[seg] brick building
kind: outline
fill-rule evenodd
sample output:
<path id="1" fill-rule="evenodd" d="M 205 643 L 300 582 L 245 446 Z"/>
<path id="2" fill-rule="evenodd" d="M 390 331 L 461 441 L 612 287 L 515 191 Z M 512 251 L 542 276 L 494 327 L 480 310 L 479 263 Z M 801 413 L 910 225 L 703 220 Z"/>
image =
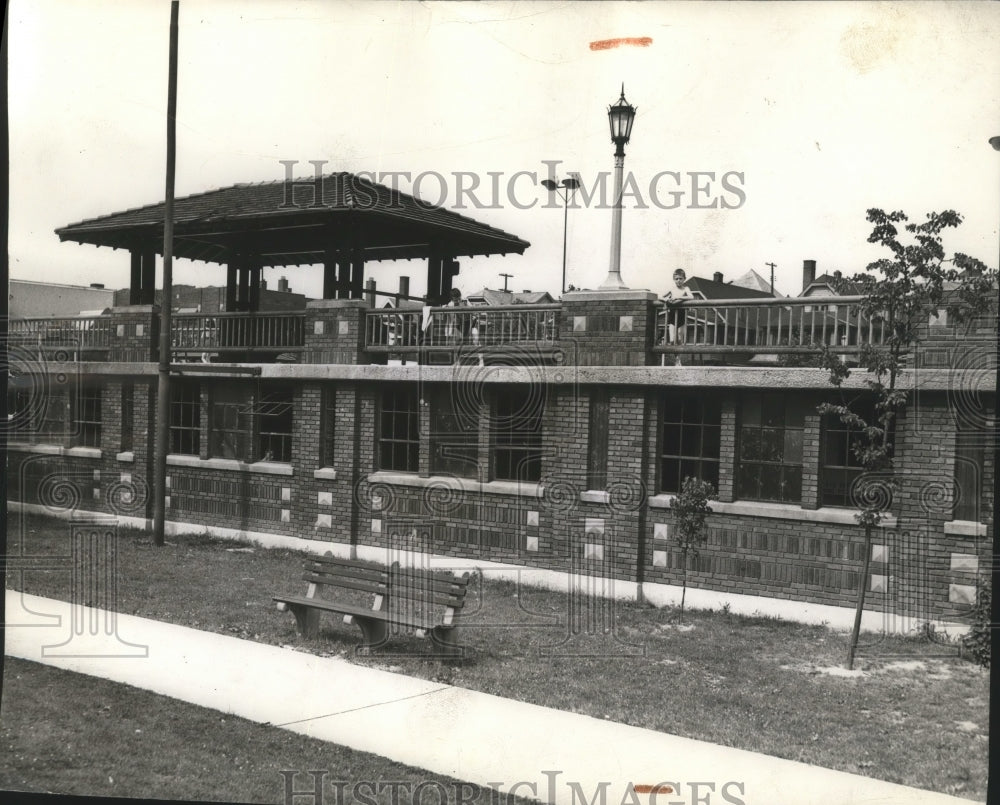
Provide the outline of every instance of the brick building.
<path id="1" fill-rule="evenodd" d="M 869 576 L 860 579 L 864 534 L 855 521 L 852 490 L 859 474 L 845 427 L 816 413 L 819 402 L 839 400 L 823 371 L 802 365 L 754 362 L 762 356 L 808 356 L 821 341 L 851 360 L 863 343 L 878 338 L 877 324 L 862 320 L 852 296 L 777 298 L 763 295 L 665 302 L 642 290 L 569 292 L 559 302 L 485 307 L 375 308 L 336 256 L 327 263 L 330 295 L 293 313 L 240 312 L 226 338 L 181 323 L 174 342 L 195 332 L 210 363 L 192 369 L 177 365 L 172 385 L 167 511 L 170 526 L 378 560 L 402 557 L 444 567 L 469 567 L 549 587 L 596 582 L 606 595 L 665 603 L 679 600 L 680 569 L 670 504 L 683 476 L 699 475 L 717 486 L 707 545 L 688 576 L 690 603 L 841 624 L 850 621 L 858 584 L 868 586 L 867 627 L 904 631 L 927 621 L 961 623 L 975 597 L 977 574 L 989 568 L 994 464 L 988 425 L 994 421 L 995 317 L 965 331 L 935 319 L 902 380 L 912 398 L 896 430 L 896 461 L 903 482 L 876 537 Z M 109 512 L 141 525 L 151 513 L 156 312 L 149 304 L 116 307 L 93 328 L 70 333 L 71 348 L 26 331 L 21 357 L 34 360 L 34 382 L 13 390 L 12 410 L 26 412 L 10 445 L 9 492 L 18 507 Z M 436 217 L 424 207 L 419 227 L 409 218 L 396 245 L 385 227 L 368 229 L 384 255 L 412 256 L 401 244 L 448 230 L 425 255 L 434 299 L 446 286 L 442 267 L 459 254 L 523 251 L 524 241 L 443 210 Z M 178 201 L 180 254 L 187 226 L 206 249 L 205 227 L 186 221 L 184 199 Z M 866 406 L 864 376 L 855 372 L 843 387 L 855 405 Z M 275 363 L 277 353 L 293 354 L 295 362 Z M 231 258 L 260 265 L 260 254 Z"/>

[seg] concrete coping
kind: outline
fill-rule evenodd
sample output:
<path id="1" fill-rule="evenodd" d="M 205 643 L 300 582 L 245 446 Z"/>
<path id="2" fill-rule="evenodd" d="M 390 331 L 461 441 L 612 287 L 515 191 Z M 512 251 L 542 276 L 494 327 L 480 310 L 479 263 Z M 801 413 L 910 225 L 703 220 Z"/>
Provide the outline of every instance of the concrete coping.
<path id="1" fill-rule="evenodd" d="M 248 472 L 264 474 L 290 476 L 294 474 L 292 464 L 276 462 L 259 462 L 249 463 L 234 459 L 211 458 L 203 459 L 199 457 L 179 454 L 169 454 L 166 458 L 167 464 L 173 466 L 192 467 L 202 469 L 214 469 L 239 472 Z"/>
<path id="2" fill-rule="evenodd" d="M 324 467 L 314 470 L 313 475 L 313 479 L 330 480 L 337 480 L 337 472 L 334 468 Z"/>
<path id="3" fill-rule="evenodd" d="M 352 308 L 359 309 L 371 309 L 366 299 L 317 299 L 306 302 L 306 309 L 348 309 Z"/>
<path id="4" fill-rule="evenodd" d="M 580 492 L 579 499 L 582 502 L 586 502 L 607 504 L 610 500 L 610 493 L 606 491 L 592 490 L 588 490 Z"/>
<path id="5" fill-rule="evenodd" d="M 7 449 L 14 452 L 23 452 L 44 455 L 52 455 L 101 459 L 103 455 L 101 449 L 90 447 L 68 447 L 57 444 L 14 442 L 7 443 Z"/>
<path id="6" fill-rule="evenodd" d="M 381 483 L 422 488 L 440 488 L 474 492 L 514 495 L 526 497 L 541 498 L 545 489 L 541 484 L 499 480 L 485 482 L 448 476 L 437 476 L 421 477 L 414 474 L 384 471 L 376 471 L 367 476 L 368 483 Z"/>
<path id="7" fill-rule="evenodd" d="M 752 501 L 736 501 L 732 502 L 710 501 L 709 506 L 713 514 L 731 514 L 765 518 L 841 524 L 857 526 L 856 514 L 858 510 L 827 507 L 812 510 L 789 504 Z M 649 497 L 649 507 L 655 509 L 670 509 L 675 496 L 669 493 Z M 895 516 L 885 515 L 880 527 L 894 528 L 897 524 Z"/>
<path id="8" fill-rule="evenodd" d="M 116 460 L 123 463 L 133 463 L 135 459 L 134 458 L 134 451 L 124 451 L 116 454 Z"/>
<path id="9" fill-rule="evenodd" d="M 562 297 L 563 302 L 618 301 L 654 301 L 658 298 L 657 294 L 646 289 L 629 289 L 590 290 L 572 291 L 564 293 Z"/>
<path id="10" fill-rule="evenodd" d="M 987 530 L 986 525 L 973 521 L 966 521 L 956 520 L 944 522 L 944 534 L 949 535 L 979 537 L 985 537 Z"/>

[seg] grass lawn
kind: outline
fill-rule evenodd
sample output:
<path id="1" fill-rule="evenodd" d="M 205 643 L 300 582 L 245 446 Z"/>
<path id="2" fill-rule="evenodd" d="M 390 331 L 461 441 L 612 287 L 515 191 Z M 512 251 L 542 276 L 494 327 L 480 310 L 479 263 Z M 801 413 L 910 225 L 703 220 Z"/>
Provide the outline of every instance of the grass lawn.
<path id="1" fill-rule="evenodd" d="M 843 663 L 847 636 L 816 627 L 714 612 L 689 612 L 679 621 L 676 611 L 602 602 L 583 614 L 613 616 L 614 630 L 608 639 L 585 634 L 570 640 L 567 594 L 520 587 L 508 582 L 486 582 L 470 591 L 469 615 L 459 640 L 470 650 L 465 661 L 447 666 L 428 656 L 429 642 L 403 636 L 367 657 L 354 655 L 360 632 L 327 615 L 318 640 L 306 641 L 296 635 L 292 615 L 274 611 L 272 593 L 302 594 L 306 585 L 300 580 L 302 555 L 292 551 L 263 549 L 202 537 L 171 537 L 164 548 L 155 548 L 146 534 L 126 531 L 119 543 L 119 609 L 123 612 L 273 644 L 286 645 L 521 700 L 983 801 L 987 777 L 988 672 L 925 640 L 864 636 L 857 676 L 847 677 L 826 671 Z M 24 552 L 34 555 L 65 553 L 67 523 L 30 517 L 25 522 Z M 41 570 L 8 577 L 8 584 L 38 595 L 69 599 L 70 573 L 60 570 Z M 21 548 L 19 520 L 11 517 L 7 551 L 16 555 Z"/>
<path id="2" fill-rule="evenodd" d="M 443 790 L 451 804 L 462 798 L 475 805 L 501 799 L 485 789 L 444 778 L 431 778 L 427 772 L 375 756 L 196 706 L 130 686 L 9 657 L 5 659 L 0 740 L 4 760 L 0 767 L 0 790 L 123 797 L 285 803 L 285 778 L 291 779 L 295 791 L 315 789 L 314 779 L 307 771 L 326 770 L 323 801 L 346 805 L 373 792 L 349 784 L 339 800 L 335 798 L 333 781 L 391 781 L 401 783 L 401 803 L 410 801 L 405 793 L 432 779 L 441 784 L 428 792 L 426 801 L 436 803 L 435 792 Z M 388 788 L 377 800 L 388 803 Z M 295 799 L 299 803 L 312 801 L 309 796 Z"/>

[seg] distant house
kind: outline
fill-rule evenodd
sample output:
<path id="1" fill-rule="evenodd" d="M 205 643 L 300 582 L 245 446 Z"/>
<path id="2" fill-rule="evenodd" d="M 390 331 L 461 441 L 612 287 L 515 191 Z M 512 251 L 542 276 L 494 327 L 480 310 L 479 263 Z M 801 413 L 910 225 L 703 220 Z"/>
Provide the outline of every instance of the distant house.
<path id="1" fill-rule="evenodd" d="M 752 269 L 741 276 L 730 282 L 734 286 L 761 291 L 770 296 L 780 297 L 782 294 L 775 292 L 771 284 L 755 270 Z"/>
<path id="2" fill-rule="evenodd" d="M 837 270 L 832 275 L 825 273 L 816 277 L 816 260 L 805 260 L 803 267 L 803 288 L 800 296 L 804 297 L 815 296 L 833 296 L 846 294 L 850 295 L 859 293 L 859 289 L 855 283 L 843 280 L 841 272 Z M 841 286 L 841 291 L 837 290 L 835 286 Z"/>
<path id="3" fill-rule="evenodd" d="M 520 304 L 541 304 L 552 303 L 556 300 L 547 291 L 535 292 L 527 290 L 516 292 L 484 288 L 477 292 L 468 294 L 466 301 L 471 305 L 502 306 Z"/>
<path id="4" fill-rule="evenodd" d="M 97 283 L 85 286 L 14 279 L 10 279 L 8 290 L 9 312 L 10 318 L 26 318 L 78 316 L 85 312 L 101 311 L 113 305 L 115 291 Z"/>
<path id="5" fill-rule="evenodd" d="M 722 299 L 774 298 L 771 292 L 755 288 L 738 285 L 734 282 L 724 282 L 722 272 L 716 272 L 711 280 L 700 277 L 691 277 L 687 279 L 685 285 L 690 291 L 693 298 L 707 300 Z"/>

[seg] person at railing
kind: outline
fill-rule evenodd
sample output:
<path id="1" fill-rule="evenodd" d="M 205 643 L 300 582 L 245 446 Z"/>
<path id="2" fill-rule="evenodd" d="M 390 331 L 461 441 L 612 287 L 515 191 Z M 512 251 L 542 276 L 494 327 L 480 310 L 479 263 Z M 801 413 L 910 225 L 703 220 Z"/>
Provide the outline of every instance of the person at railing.
<path id="1" fill-rule="evenodd" d="M 445 338 L 448 344 L 457 344 L 467 339 L 469 334 L 469 317 L 455 313 L 447 313 L 445 320 Z M 451 288 L 450 299 L 446 307 L 463 307 L 467 304 L 462 297 L 461 292 L 458 288 Z"/>
<path id="2" fill-rule="evenodd" d="M 675 305 L 683 300 L 693 298 L 693 294 L 686 284 L 686 275 L 683 269 L 677 268 L 673 275 L 674 287 L 666 292 L 662 298 L 667 303 L 665 331 L 659 335 L 660 342 L 669 345 L 679 345 L 684 343 L 684 326 L 686 318 L 685 311 Z M 680 359 L 678 355 L 676 363 L 680 366 Z"/>

